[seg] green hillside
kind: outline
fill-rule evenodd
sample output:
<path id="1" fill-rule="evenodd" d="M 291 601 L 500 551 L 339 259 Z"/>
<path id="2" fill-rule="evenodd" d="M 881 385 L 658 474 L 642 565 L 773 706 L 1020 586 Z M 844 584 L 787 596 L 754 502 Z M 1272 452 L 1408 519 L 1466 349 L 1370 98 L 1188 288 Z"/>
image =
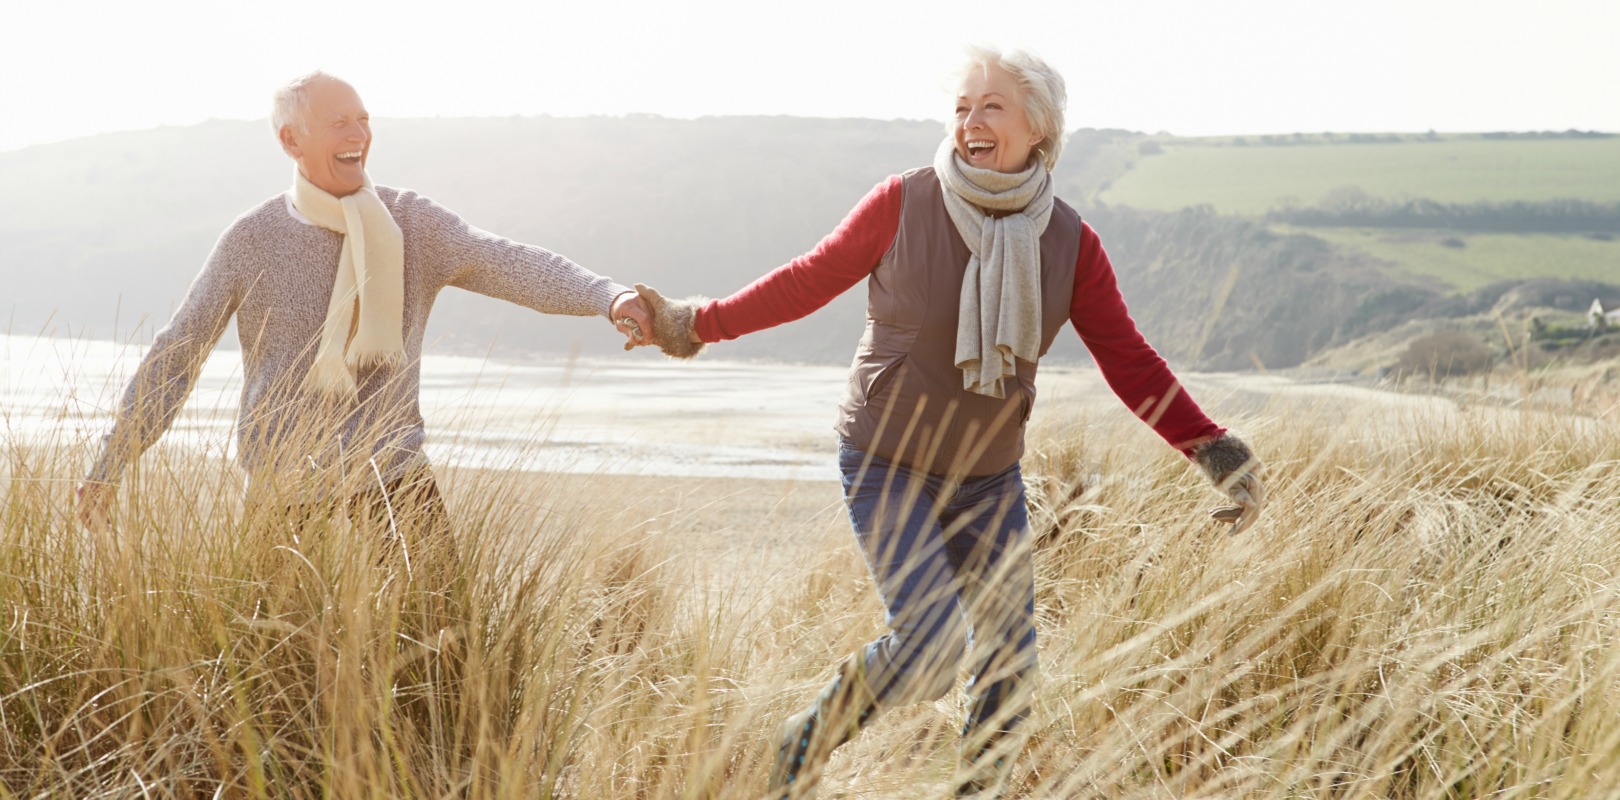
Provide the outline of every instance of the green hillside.
<path id="1" fill-rule="evenodd" d="M 1407 275 L 1435 281 L 1458 292 L 1469 292 L 1500 281 L 1542 277 L 1553 277 L 1614 282 L 1620 278 L 1620 242 L 1570 234 L 1510 234 L 1358 228 L 1301 228 L 1274 226 L 1276 231 L 1307 234 L 1396 265 Z"/>
<path id="2" fill-rule="evenodd" d="M 1594 133 L 1532 134 L 1327 134 L 1205 138 L 1121 136 L 1116 133 L 1096 138 L 1093 150 L 1109 168 L 1082 188 L 1096 204 L 1162 211 L 1195 208 L 1266 222 L 1275 234 L 1308 234 L 1379 263 L 1390 277 L 1461 294 L 1504 280 L 1559 279 L 1613 281 L 1620 276 L 1620 136 Z"/>
<path id="3" fill-rule="evenodd" d="M 1163 153 L 1141 156 L 1131 170 L 1098 195 L 1103 202 L 1147 209 L 1173 210 L 1193 205 L 1211 205 L 1217 213 L 1258 216 L 1280 206 L 1320 204 L 1333 190 L 1354 186 L 1375 197 L 1419 197 L 1451 204 L 1517 200 L 1536 201 L 1571 198 L 1606 203 L 1620 202 L 1620 137 L 1593 138 L 1489 139 L 1478 135 L 1437 137 L 1403 135 L 1398 141 L 1352 142 L 1343 137 L 1330 143 L 1318 137 L 1299 144 L 1264 144 L 1262 139 L 1153 139 Z M 1274 142 L 1292 141 L 1287 137 L 1271 137 Z"/>

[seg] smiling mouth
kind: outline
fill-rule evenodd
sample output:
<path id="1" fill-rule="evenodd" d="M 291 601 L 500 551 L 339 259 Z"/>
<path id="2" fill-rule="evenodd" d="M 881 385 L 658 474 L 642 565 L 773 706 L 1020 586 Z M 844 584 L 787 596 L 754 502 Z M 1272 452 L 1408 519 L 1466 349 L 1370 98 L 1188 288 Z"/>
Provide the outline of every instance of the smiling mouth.
<path id="1" fill-rule="evenodd" d="M 966 149 L 970 158 L 974 159 L 987 156 L 995 149 L 995 143 L 984 141 L 971 141 L 966 143 Z"/>
<path id="2" fill-rule="evenodd" d="M 338 161 L 345 164 L 356 165 L 360 163 L 362 155 L 362 151 L 352 151 L 345 153 L 340 153 L 335 156 Z"/>

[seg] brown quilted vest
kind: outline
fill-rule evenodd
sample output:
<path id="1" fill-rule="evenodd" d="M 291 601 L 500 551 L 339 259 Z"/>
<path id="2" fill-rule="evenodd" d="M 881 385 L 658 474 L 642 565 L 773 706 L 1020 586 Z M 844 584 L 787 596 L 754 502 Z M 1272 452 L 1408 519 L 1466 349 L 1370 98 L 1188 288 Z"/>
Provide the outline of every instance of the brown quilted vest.
<path id="1" fill-rule="evenodd" d="M 1034 403 L 1037 362 L 1018 361 L 1016 381 L 1004 381 L 1006 398 L 997 399 L 965 391 L 962 372 L 954 364 L 959 299 L 970 252 L 945 210 L 941 186 L 932 167 L 916 169 L 902 176 L 902 209 L 899 229 L 894 242 L 868 280 L 869 296 L 866 328 L 855 355 L 836 430 L 842 438 L 865 452 L 936 474 L 979 476 L 997 473 L 1016 463 L 1023 453 L 1025 426 Z M 1050 221 L 1040 240 L 1042 284 L 1041 356 L 1045 354 L 1069 317 L 1081 231 L 1080 215 L 1064 202 L 1056 199 Z"/>

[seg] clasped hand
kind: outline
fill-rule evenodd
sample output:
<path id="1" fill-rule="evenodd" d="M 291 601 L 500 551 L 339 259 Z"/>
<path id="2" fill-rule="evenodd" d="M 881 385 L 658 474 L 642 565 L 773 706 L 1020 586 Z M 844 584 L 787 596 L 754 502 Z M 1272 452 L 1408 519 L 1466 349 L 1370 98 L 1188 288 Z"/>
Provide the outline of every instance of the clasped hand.
<path id="1" fill-rule="evenodd" d="M 633 291 L 620 294 L 614 301 L 610 310 L 610 318 L 616 330 L 626 336 L 624 349 L 629 350 L 635 347 L 653 344 L 653 332 L 652 313 L 640 295 Z"/>

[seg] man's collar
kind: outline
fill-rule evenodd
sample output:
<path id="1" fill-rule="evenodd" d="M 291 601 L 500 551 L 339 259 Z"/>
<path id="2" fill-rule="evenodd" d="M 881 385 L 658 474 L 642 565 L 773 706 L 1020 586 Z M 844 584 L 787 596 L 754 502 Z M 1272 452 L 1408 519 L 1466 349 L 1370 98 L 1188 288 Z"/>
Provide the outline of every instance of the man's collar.
<path id="1" fill-rule="evenodd" d="M 288 191 L 283 194 L 285 206 L 288 213 L 295 221 L 305 225 L 313 225 L 313 223 L 298 211 L 293 204 L 292 192 Z"/>

